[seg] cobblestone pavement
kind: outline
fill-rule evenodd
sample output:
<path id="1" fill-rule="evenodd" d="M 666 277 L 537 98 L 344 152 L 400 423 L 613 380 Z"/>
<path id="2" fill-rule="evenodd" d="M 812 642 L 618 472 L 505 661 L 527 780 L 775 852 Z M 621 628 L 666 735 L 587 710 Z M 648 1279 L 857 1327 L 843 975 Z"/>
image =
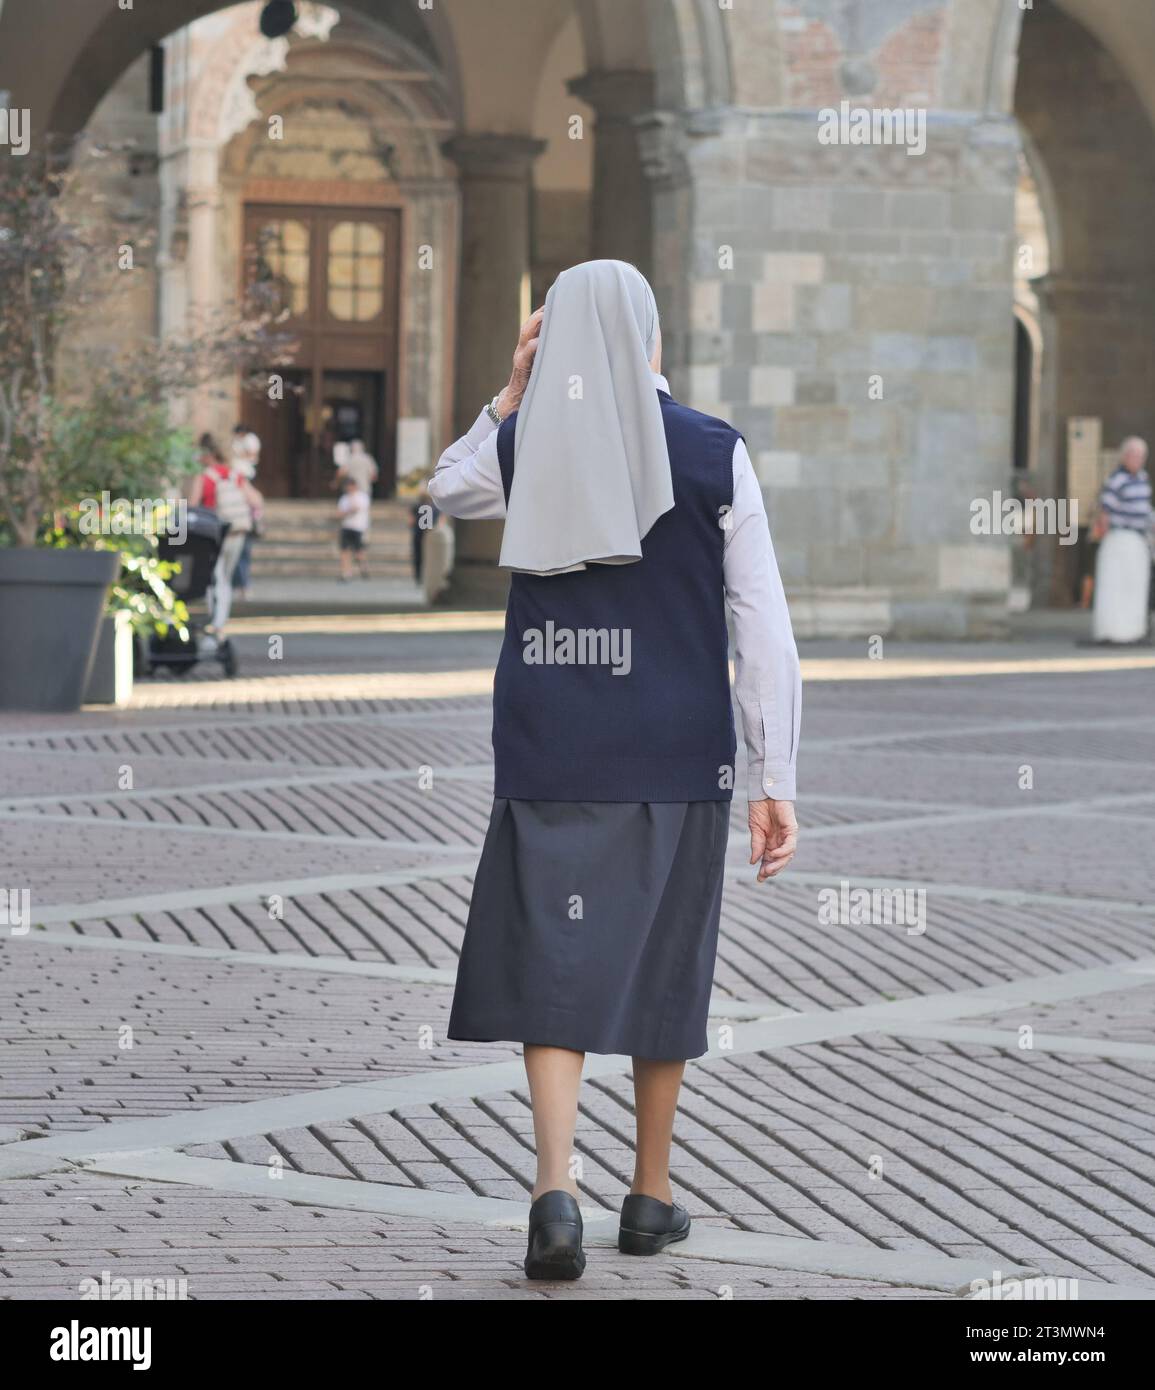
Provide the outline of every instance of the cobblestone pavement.
<path id="1" fill-rule="evenodd" d="M 491 794 L 486 683 L 499 635 L 490 615 L 431 614 L 335 622 L 327 637 L 306 619 L 285 623 L 286 660 L 272 677 L 258 675 L 266 632 L 250 619 L 243 679 L 146 685 L 128 710 L 0 718 L 0 905 L 16 910 L 28 890 L 31 931 L 0 925 L 0 1297 L 76 1299 L 87 1276 L 184 1280 L 188 1298 L 957 1299 L 995 1272 L 1077 1279 L 1081 1297 L 1155 1296 L 1155 794 L 1152 656 L 1107 657 L 1056 643 L 889 649 L 881 664 L 829 643 L 808 649 L 799 857 L 783 882 L 757 887 L 743 859 L 743 808 L 735 804 L 708 1057 L 690 1064 L 676 1139 L 675 1187 L 696 1218 L 691 1241 L 655 1260 L 629 1260 L 614 1249 L 615 1215 L 632 1166 L 629 1061 L 590 1056 L 576 1146 L 591 1258 L 580 1284 L 528 1286 L 519 1274 L 532 1163 L 530 1110 L 516 1045 L 453 1044 L 444 1039 L 454 968 Z M 829 921 L 842 887 L 908 890 L 918 920 Z"/>

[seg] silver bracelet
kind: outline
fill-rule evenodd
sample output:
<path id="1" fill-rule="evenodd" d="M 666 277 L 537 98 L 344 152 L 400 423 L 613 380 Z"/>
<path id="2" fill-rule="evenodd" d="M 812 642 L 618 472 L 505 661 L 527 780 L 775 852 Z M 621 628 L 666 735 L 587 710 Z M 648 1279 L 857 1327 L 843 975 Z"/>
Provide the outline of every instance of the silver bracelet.
<path id="1" fill-rule="evenodd" d="M 497 407 L 497 402 L 500 395 L 495 395 L 491 401 L 486 405 L 485 410 L 495 425 L 500 426 L 502 422 L 502 418 L 498 412 Z"/>

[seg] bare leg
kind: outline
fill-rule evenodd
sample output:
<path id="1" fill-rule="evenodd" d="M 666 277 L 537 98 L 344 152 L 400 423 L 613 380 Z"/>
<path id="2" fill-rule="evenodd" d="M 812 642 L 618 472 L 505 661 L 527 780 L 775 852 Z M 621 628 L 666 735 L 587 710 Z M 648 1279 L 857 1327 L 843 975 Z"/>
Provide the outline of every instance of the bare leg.
<path id="1" fill-rule="evenodd" d="M 685 1061 L 664 1061 L 634 1057 L 633 1064 L 636 1122 L 636 1146 L 635 1169 L 631 1193 L 651 1196 L 666 1204 L 673 1202 L 669 1178 L 669 1161 L 677 1102 L 685 1066 Z"/>
<path id="2" fill-rule="evenodd" d="M 585 1053 L 547 1046 L 525 1045 L 524 1062 L 529 1083 L 533 1113 L 537 1161 L 537 1173 L 532 1195 L 534 1199 L 548 1191 L 563 1190 L 577 1197 L 577 1185 L 571 1171 L 579 1089 Z"/>
<path id="3" fill-rule="evenodd" d="M 214 633 L 219 637 L 223 636 L 230 617 L 233 596 L 232 577 L 244 539 L 242 533 L 230 533 L 224 538 L 214 571 L 214 576 L 211 624 Z"/>

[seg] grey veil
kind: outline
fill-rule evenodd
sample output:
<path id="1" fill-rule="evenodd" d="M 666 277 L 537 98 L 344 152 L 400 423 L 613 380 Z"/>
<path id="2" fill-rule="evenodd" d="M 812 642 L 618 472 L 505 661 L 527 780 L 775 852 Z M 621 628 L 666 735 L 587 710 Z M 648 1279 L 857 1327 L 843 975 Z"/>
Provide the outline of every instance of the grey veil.
<path id="1" fill-rule="evenodd" d="M 658 518 L 675 505 L 664 426 L 650 362 L 658 341 L 658 311 L 651 287 L 635 266 L 617 260 L 596 260 L 562 271 L 547 294 L 540 338 L 530 380 L 516 419 L 515 466 L 499 563 L 504 568 L 541 575 L 580 571 L 590 563 L 625 564 L 641 558 L 641 541 Z"/>

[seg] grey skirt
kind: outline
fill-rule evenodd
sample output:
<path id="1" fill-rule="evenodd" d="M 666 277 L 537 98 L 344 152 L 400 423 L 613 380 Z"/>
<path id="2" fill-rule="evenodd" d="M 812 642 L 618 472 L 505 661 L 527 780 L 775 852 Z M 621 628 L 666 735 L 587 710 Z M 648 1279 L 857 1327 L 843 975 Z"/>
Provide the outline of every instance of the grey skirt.
<path id="1" fill-rule="evenodd" d="M 600 1053 L 669 1060 L 695 1058 L 707 1051 L 706 1023 L 716 955 L 730 806 L 726 800 L 671 803 L 562 802 L 496 798 L 476 875 L 447 1037 L 461 1041 L 515 1041 Z"/>

